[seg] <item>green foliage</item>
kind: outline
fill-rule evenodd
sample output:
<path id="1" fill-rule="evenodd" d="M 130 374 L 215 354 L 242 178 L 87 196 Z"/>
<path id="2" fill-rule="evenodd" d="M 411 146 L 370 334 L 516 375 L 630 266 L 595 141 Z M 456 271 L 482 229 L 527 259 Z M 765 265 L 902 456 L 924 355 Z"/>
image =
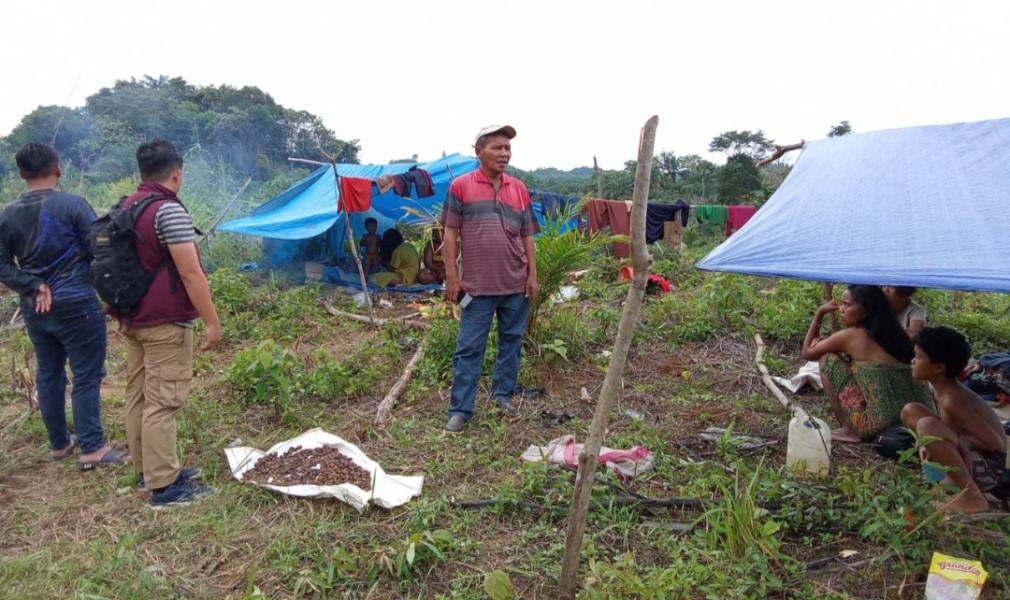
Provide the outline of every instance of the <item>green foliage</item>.
<path id="1" fill-rule="evenodd" d="M 415 378 L 434 386 L 445 384 L 451 380 L 452 366 L 452 356 L 455 352 L 459 328 L 459 324 L 449 315 L 448 310 L 439 310 L 428 320 L 429 326 L 424 335 L 425 353 L 415 369 Z"/>
<path id="2" fill-rule="evenodd" d="M 483 585 L 484 590 L 492 600 L 508 600 L 513 598 L 513 589 L 511 581 L 507 574 L 499 569 L 485 574 Z"/>
<path id="3" fill-rule="evenodd" d="M 218 312 L 226 311 L 236 315 L 247 309 L 253 296 L 253 290 L 248 280 L 243 276 L 231 268 L 221 268 L 207 276 L 215 306 Z"/>
<path id="4" fill-rule="evenodd" d="M 741 560 L 751 558 L 756 551 L 777 563 L 783 557 L 779 550 L 781 542 L 776 534 L 781 527 L 781 523 L 771 518 L 769 511 L 758 504 L 758 494 L 761 489 L 759 479 L 763 477 L 760 464 L 753 472 L 748 481 L 742 484 L 739 470 L 735 475 L 732 489 L 720 481 L 718 485 L 720 496 L 718 504 L 706 510 L 702 518 L 709 525 L 705 535 L 714 536 L 716 544 L 733 559 Z"/>
<path id="5" fill-rule="evenodd" d="M 837 137 L 847 135 L 853 133 L 853 130 L 848 120 L 842 120 L 839 124 L 833 125 L 827 134 L 827 137 Z"/>
<path id="6" fill-rule="evenodd" d="M 271 339 L 264 339 L 256 347 L 239 350 L 226 371 L 225 379 L 247 404 L 263 404 L 274 407 L 280 415 L 284 416 L 294 409 L 291 402 L 295 391 L 296 377 L 302 363 L 301 358 L 294 352 Z"/>
<path id="7" fill-rule="evenodd" d="M 158 137 L 167 138 L 184 152 L 198 146 L 211 163 L 225 165 L 237 172 L 264 182 L 282 170 L 305 168 L 289 166 L 287 158 L 293 156 L 320 159 L 319 149 L 338 155 L 340 162 L 357 163 L 358 141 L 339 140 L 314 114 L 282 107 L 268 94 L 255 87 L 193 86 L 180 77 L 149 77 L 121 81 L 86 98 L 84 108 L 74 109 L 58 106 L 40 107 L 26 116 L 4 140 L 6 147 L 17 147 L 29 141 L 52 141 L 66 162 L 79 168 L 89 176 L 106 182 L 135 173 L 134 151 L 140 142 Z"/>
<path id="8" fill-rule="evenodd" d="M 755 132 L 745 130 L 739 132 L 734 130 L 720 134 L 713 139 L 709 147 L 709 152 L 722 152 L 731 156 L 743 154 L 751 159 L 751 163 L 762 158 L 772 150 L 774 141 L 766 138 L 762 129 Z"/>
<path id="9" fill-rule="evenodd" d="M 726 164 L 719 172 L 717 179 L 717 198 L 721 204 L 730 205 L 736 205 L 754 199 L 756 194 L 762 190 L 761 177 L 752 157 L 746 154 L 740 153 L 729 157 Z M 763 201 L 764 197 L 762 193 L 759 199 Z M 755 205 L 761 202 L 750 202 Z"/>
<path id="10" fill-rule="evenodd" d="M 454 537 L 449 530 L 437 529 L 433 531 L 427 530 L 411 534 L 408 538 L 394 545 L 377 550 L 372 558 L 368 576 L 369 580 L 373 581 L 384 571 L 398 580 L 407 580 L 412 578 L 424 569 L 433 567 L 434 563 L 446 560 L 445 552 L 453 545 Z"/>
<path id="11" fill-rule="evenodd" d="M 296 596 L 302 593 L 324 596 L 329 595 L 342 585 L 350 581 L 357 575 L 358 565 L 355 556 L 342 547 L 338 547 L 327 556 L 320 556 L 315 563 L 307 568 L 300 569 L 294 585 L 294 592 Z"/>
<path id="12" fill-rule="evenodd" d="M 593 255 L 608 243 L 624 239 L 626 240 L 626 236 L 611 236 L 596 232 L 581 232 L 571 229 L 565 230 L 565 225 L 585 206 L 583 201 L 559 212 L 556 219 L 546 219 L 541 233 L 536 242 L 536 265 L 540 293 L 538 298 L 531 303 L 527 332 L 528 338 L 538 345 L 541 341 L 541 331 L 539 327 L 539 320 L 554 296 L 559 293 L 569 273 L 587 267 Z"/>

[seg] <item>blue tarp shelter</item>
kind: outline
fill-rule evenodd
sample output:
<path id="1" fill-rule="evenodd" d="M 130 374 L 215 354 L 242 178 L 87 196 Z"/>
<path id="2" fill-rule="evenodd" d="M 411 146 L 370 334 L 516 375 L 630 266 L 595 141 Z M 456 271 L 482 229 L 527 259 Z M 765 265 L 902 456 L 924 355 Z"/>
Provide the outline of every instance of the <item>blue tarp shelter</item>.
<path id="1" fill-rule="evenodd" d="M 700 269 L 829 282 L 892 285 L 984 291 L 1010 292 L 1010 245 L 1005 237 L 1010 230 L 1010 118 L 978 122 L 879 131 L 808 142 L 784 183 L 748 223 L 695 265 Z"/>
<path id="2" fill-rule="evenodd" d="M 268 267 L 276 267 L 293 260 L 319 260 L 323 258 L 344 256 L 343 243 L 346 236 L 344 224 L 337 212 L 337 194 L 332 166 L 322 166 L 274 198 L 256 208 L 250 216 L 232 220 L 220 225 L 220 230 L 266 238 L 264 246 L 265 261 Z M 377 218 L 379 234 L 398 223 L 410 223 L 418 220 L 407 208 L 429 213 L 442 204 L 452 178 L 477 169 L 478 160 L 455 154 L 416 166 L 429 172 L 436 194 L 419 200 L 414 189 L 410 200 L 399 196 L 393 190 L 381 195 L 373 187 L 372 206 L 370 211 L 350 214 L 350 222 L 356 239 L 364 233 L 364 220 L 369 217 Z M 413 163 L 383 165 L 337 164 L 340 176 L 372 178 L 403 173 L 413 167 Z"/>

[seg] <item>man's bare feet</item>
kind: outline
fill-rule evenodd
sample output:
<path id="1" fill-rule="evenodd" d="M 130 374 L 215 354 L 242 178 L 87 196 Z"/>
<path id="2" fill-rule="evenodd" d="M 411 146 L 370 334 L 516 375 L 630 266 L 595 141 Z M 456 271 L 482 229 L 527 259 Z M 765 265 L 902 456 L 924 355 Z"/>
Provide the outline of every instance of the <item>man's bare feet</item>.
<path id="1" fill-rule="evenodd" d="M 955 495 L 952 499 L 945 503 L 935 502 L 933 504 L 936 509 L 948 515 L 959 513 L 977 513 L 989 510 L 989 504 L 983 493 L 974 485 L 970 485 Z"/>
<path id="2" fill-rule="evenodd" d="M 93 452 L 81 455 L 78 462 L 93 462 L 102 460 L 108 452 L 112 450 L 110 446 L 106 445 Z"/>
<path id="3" fill-rule="evenodd" d="M 65 447 L 59 450 L 51 450 L 51 459 L 54 461 L 62 461 L 73 453 L 76 449 L 76 436 L 71 436 L 70 443 Z"/>
<path id="4" fill-rule="evenodd" d="M 844 427 L 831 431 L 831 438 L 832 442 L 847 443 L 861 443 L 862 439 L 860 436 L 847 427 Z"/>

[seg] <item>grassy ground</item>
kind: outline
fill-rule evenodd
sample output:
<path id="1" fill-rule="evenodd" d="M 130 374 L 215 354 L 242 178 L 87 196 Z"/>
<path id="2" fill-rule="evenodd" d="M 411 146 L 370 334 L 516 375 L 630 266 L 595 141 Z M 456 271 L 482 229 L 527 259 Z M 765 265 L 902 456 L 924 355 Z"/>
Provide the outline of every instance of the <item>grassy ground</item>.
<path id="1" fill-rule="evenodd" d="M 395 325 L 379 330 L 326 314 L 314 297 L 336 291 L 309 287 L 286 290 L 268 281 L 254 287 L 237 274 L 219 270 L 212 282 L 228 338 L 222 348 L 198 357 L 193 395 L 179 416 L 179 449 L 185 466 L 200 466 L 215 495 L 195 505 L 153 513 L 129 466 L 80 474 L 72 462 L 50 463 L 38 413 L 28 413 L 12 373 L 24 365 L 29 345 L 22 331 L 3 326 L 0 336 L 0 598 L 554 598 L 556 594 L 574 475 L 558 467 L 519 462 L 521 451 L 568 433 L 583 441 L 595 406 L 580 393 L 598 394 L 626 288 L 616 285 L 614 265 L 601 261 L 578 283 L 582 296 L 577 304 L 551 308 L 540 321 L 539 342 L 528 349 L 521 382 L 546 388 L 546 394 L 523 400 L 524 419 L 507 424 L 482 400 L 464 436 L 446 436 L 444 425 L 455 323 L 443 307 L 419 298 L 431 326 L 426 332 Z M 676 283 L 673 294 L 648 297 L 605 444 L 616 449 L 643 445 L 656 455 L 655 470 L 627 483 L 601 470 L 582 550 L 582 598 L 920 598 L 932 551 L 981 560 L 989 572 L 988 598 L 1010 598 L 1008 578 L 1010 518 L 980 523 L 942 522 L 935 513 L 916 469 L 876 459 L 867 447 L 835 446 L 831 478 L 798 478 L 783 468 L 787 416 L 756 377 L 752 332 L 764 333 L 772 372 L 790 374 L 800 365 L 798 339 L 817 305 L 818 285 L 696 273 L 689 257 L 667 256 L 655 268 Z M 401 508 L 358 511 L 337 501 L 292 499 L 232 479 L 221 450 L 234 440 L 263 449 L 317 426 L 355 443 L 390 474 L 424 474 L 424 494 Z M 934 322 L 951 322 L 970 332 L 979 352 L 998 348 L 1006 298 L 933 292 L 922 295 Z M 103 390 L 104 424 L 113 443 L 122 447 L 125 351 L 111 325 L 108 374 Z M 422 339 L 428 351 L 386 430 L 372 427 L 376 407 Z M 765 438 L 771 443 L 755 450 L 742 450 L 729 436 L 711 442 L 697 435 L 710 425 Z M 696 499 L 683 508 L 650 508 L 617 504 L 630 491 L 649 497 Z M 799 400 L 830 422 L 822 395 L 806 392 Z M 4 324 L 13 312 L 13 295 L 1 295 Z M 383 317 L 417 309 L 399 301 Z M 490 500 L 481 508 L 461 508 L 456 502 Z M 335 304 L 351 311 L 351 303 L 337 294 Z"/>

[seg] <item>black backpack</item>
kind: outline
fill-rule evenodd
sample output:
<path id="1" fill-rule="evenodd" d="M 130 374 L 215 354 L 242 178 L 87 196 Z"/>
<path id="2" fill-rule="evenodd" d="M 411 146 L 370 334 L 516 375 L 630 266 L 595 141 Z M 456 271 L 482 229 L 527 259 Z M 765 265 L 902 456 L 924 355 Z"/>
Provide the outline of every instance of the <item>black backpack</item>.
<path id="1" fill-rule="evenodd" d="M 111 309 L 114 315 L 129 318 L 137 315 L 139 304 L 160 271 L 171 263 L 169 255 L 155 268 L 147 271 L 142 265 L 135 246 L 135 240 L 144 243 L 148 243 L 135 229 L 136 223 L 146 208 L 155 201 L 169 199 L 179 202 L 174 196 L 151 194 L 128 208 L 122 208 L 127 197 L 123 197 L 105 214 L 99 217 L 91 224 L 88 237 L 93 254 L 91 265 L 91 281 L 99 296 Z"/>

